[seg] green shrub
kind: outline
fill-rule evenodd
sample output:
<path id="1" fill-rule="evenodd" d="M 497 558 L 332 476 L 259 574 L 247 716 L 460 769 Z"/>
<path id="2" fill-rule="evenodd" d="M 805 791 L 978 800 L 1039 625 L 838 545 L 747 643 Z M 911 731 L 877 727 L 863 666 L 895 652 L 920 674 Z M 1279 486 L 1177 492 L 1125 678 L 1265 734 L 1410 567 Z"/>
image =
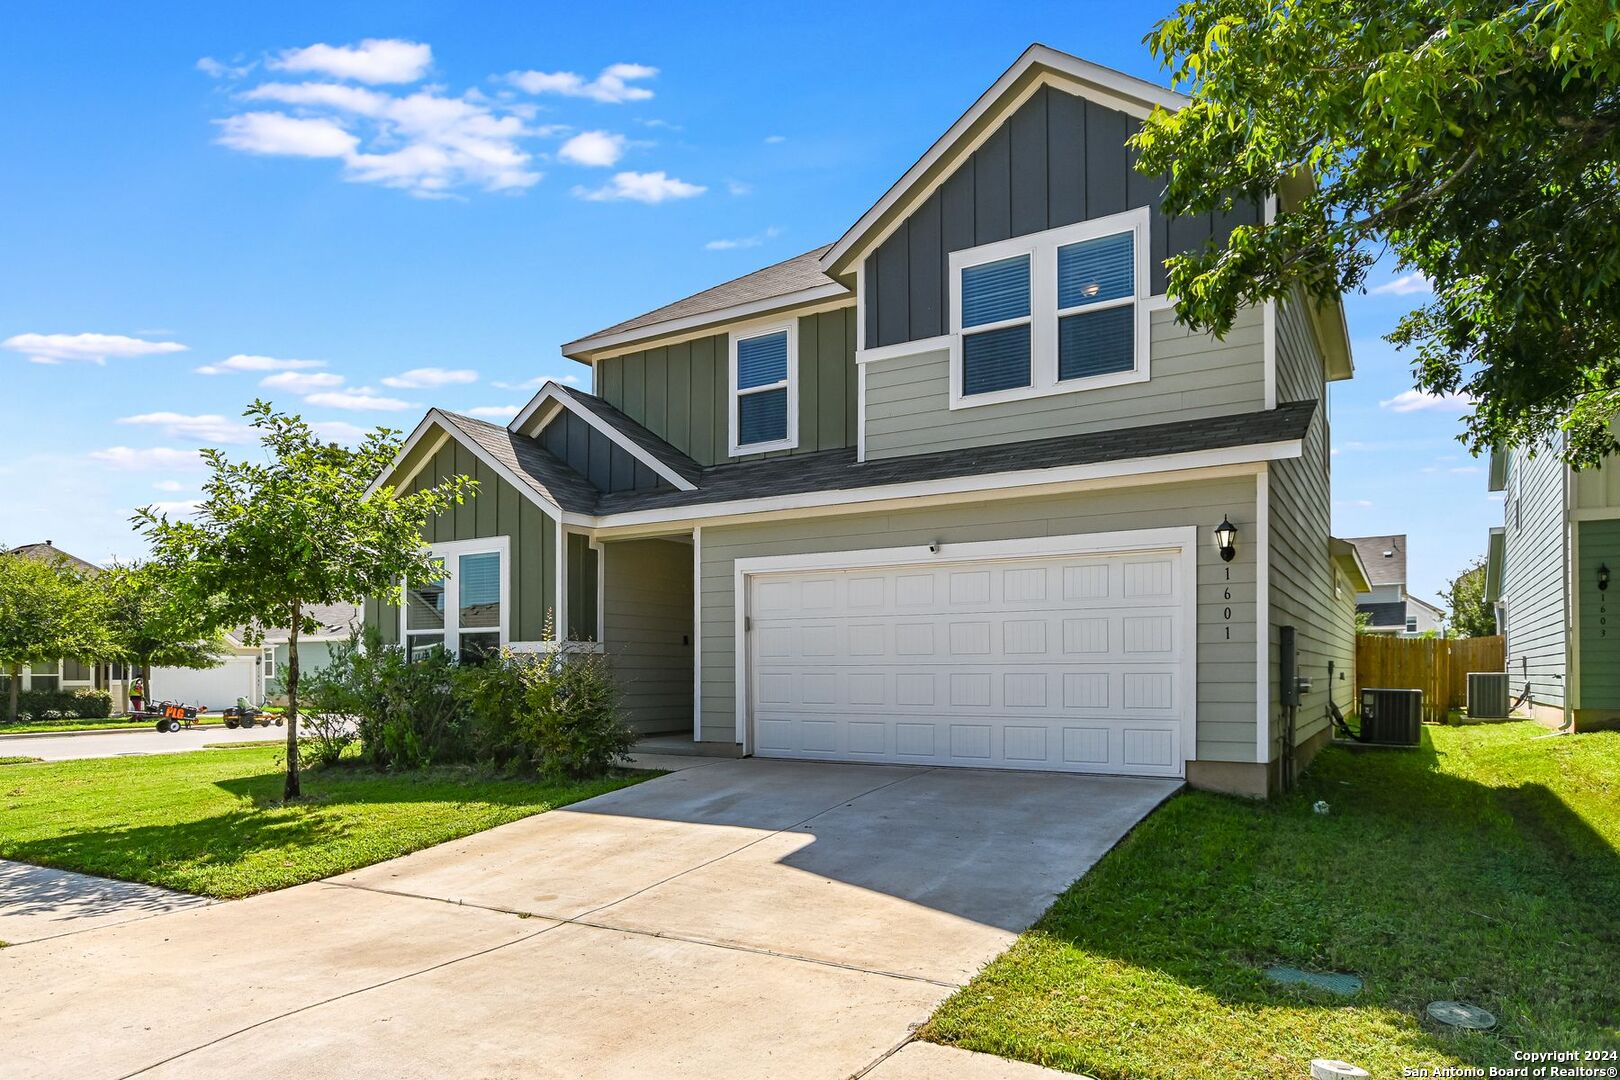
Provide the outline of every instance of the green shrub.
<path id="1" fill-rule="evenodd" d="M 372 630 L 363 644 L 355 639 L 334 649 L 327 667 L 301 681 L 300 709 L 321 717 L 310 729 L 313 734 L 312 759 L 335 761 L 349 743 L 358 738 L 364 759 L 379 768 L 409 769 L 471 760 L 473 755 L 461 705 L 456 696 L 454 659 L 439 649 L 412 663 L 398 646 L 383 646 Z"/>
<path id="2" fill-rule="evenodd" d="M 58 719 L 100 719 L 110 717 L 112 710 L 112 696 L 107 690 L 82 689 L 37 690 L 24 691 L 19 694 L 18 720 L 34 722 Z"/>
<path id="3" fill-rule="evenodd" d="M 472 734 L 479 758 L 533 772 L 545 777 L 575 779 L 602 775 L 626 757 L 638 736 L 623 722 L 618 706 L 618 693 L 605 659 L 600 653 L 568 648 L 545 654 L 503 652 L 481 664 L 462 668 L 458 678 L 472 721 Z"/>

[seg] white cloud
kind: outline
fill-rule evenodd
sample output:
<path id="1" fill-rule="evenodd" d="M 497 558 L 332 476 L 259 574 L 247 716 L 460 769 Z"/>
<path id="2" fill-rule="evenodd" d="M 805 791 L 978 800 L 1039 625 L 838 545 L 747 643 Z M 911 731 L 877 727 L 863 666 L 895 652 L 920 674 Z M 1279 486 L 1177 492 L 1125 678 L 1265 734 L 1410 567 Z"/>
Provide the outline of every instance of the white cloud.
<path id="1" fill-rule="evenodd" d="M 479 375 L 475 370 L 429 367 L 409 370 L 396 376 L 385 377 L 381 380 L 384 385 L 397 389 L 425 389 L 451 385 L 472 383 L 477 381 Z"/>
<path id="2" fill-rule="evenodd" d="M 766 137 L 763 141 L 767 144 L 780 144 L 787 141 L 787 137 L 779 134 L 773 134 Z"/>
<path id="3" fill-rule="evenodd" d="M 780 235 L 781 229 L 776 226 L 771 226 L 761 232 L 743 237 L 711 240 L 704 245 L 705 249 L 711 251 L 722 251 L 759 247 L 767 241 Z"/>
<path id="4" fill-rule="evenodd" d="M 509 420 L 520 411 L 521 405 L 493 405 L 475 407 L 467 410 L 467 414 L 476 417 L 500 420 Z"/>
<path id="5" fill-rule="evenodd" d="M 1467 395 L 1459 393 L 1451 393 L 1439 395 L 1428 395 L 1416 389 L 1408 389 L 1390 399 L 1380 401 L 1381 406 L 1397 413 L 1408 413 L 1422 411 L 1464 412 L 1473 407 L 1474 403 L 1473 399 Z"/>
<path id="6" fill-rule="evenodd" d="M 368 433 L 366 429 L 348 422 L 339 420 L 311 421 L 311 426 L 321 438 L 329 441 L 350 444 L 360 442 Z"/>
<path id="7" fill-rule="evenodd" d="M 580 132 L 562 144 L 558 151 L 558 157 L 562 160 L 580 165 L 604 167 L 614 165 L 623 155 L 626 141 L 625 136 L 599 130 Z"/>
<path id="8" fill-rule="evenodd" d="M 199 367 L 193 370 L 198 374 L 213 375 L 241 372 L 297 371 L 323 367 L 327 364 L 322 360 L 277 358 L 259 355 L 236 354 L 220 362 Z"/>
<path id="9" fill-rule="evenodd" d="M 1469 465 L 1450 468 L 1449 473 L 1453 475 L 1477 475 L 1484 471 L 1482 467 L 1477 465 Z"/>
<path id="10" fill-rule="evenodd" d="M 93 333 L 67 334 L 22 333 L 0 341 L 0 347 L 21 353 L 34 363 L 51 365 L 67 362 L 85 362 L 103 364 L 108 360 L 167 354 L 186 351 L 187 346 L 171 341 L 156 342 L 134 337 Z"/>
<path id="11" fill-rule="evenodd" d="M 628 171 L 615 174 L 609 184 L 597 189 L 573 188 L 573 195 L 591 201 L 609 201 L 628 200 L 651 204 L 657 204 L 668 200 L 694 197 L 705 192 L 707 188 L 670 177 L 662 170 L 648 173 Z"/>
<path id="12" fill-rule="evenodd" d="M 1359 509 L 1371 509 L 1374 505 L 1373 501 L 1362 499 L 1357 500 L 1339 500 L 1335 501 L 1335 505 L 1343 507 L 1347 507 Z"/>
<path id="13" fill-rule="evenodd" d="M 268 82 L 243 92 L 243 100 L 273 102 L 292 108 L 298 115 L 279 112 L 246 112 L 223 120 L 220 142 L 232 148 L 258 154 L 341 159 L 344 179 L 401 189 L 422 197 L 446 197 L 458 186 L 473 185 L 491 191 L 513 191 L 531 186 L 541 179 L 521 141 L 554 133 L 553 128 L 529 128 L 523 108 L 493 100 L 475 90 L 453 97 L 434 86 L 398 95 L 379 90 L 325 82 Z"/>
<path id="14" fill-rule="evenodd" d="M 162 480 L 153 483 L 152 487 L 156 490 L 168 493 L 172 493 L 180 491 L 184 489 L 184 485 L 175 480 Z"/>
<path id="15" fill-rule="evenodd" d="M 613 104 L 652 99 L 654 93 L 645 87 L 629 85 L 658 75 L 658 68 L 630 63 L 616 63 L 607 67 L 593 80 L 588 81 L 575 72 L 542 72 L 533 70 L 509 73 L 506 82 L 528 94 L 552 94 L 586 98 L 600 102 Z"/>
<path id="16" fill-rule="evenodd" d="M 271 68 L 297 73 L 312 73 L 371 84 L 406 83 L 417 81 L 426 73 L 432 61 L 431 48 L 425 44 L 396 39 L 365 39 L 357 46 L 336 46 L 320 43 L 302 48 L 285 50 L 268 64 Z"/>
<path id="17" fill-rule="evenodd" d="M 256 62 L 225 63 L 213 57 L 205 56 L 197 60 L 195 66 L 197 70 L 215 79 L 240 78 L 250 73 L 256 65 Z"/>
<path id="18" fill-rule="evenodd" d="M 202 464 L 201 459 L 195 450 L 184 450 L 162 447 L 140 449 L 121 446 L 117 446 L 92 452 L 88 455 L 90 459 L 110 467 L 126 470 L 139 470 L 193 468 Z"/>
<path id="19" fill-rule="evenodd" d="M 161 501 L 150 504 L 149 508 L 161 516 L 183 518 L 193 515 L 201 504 L 201 500 L 180 500 L 176 501 Z"/>
<path id="20" fill-rule="evenodd" d="M 161 411 L 118 418 L 118 424 L 154 426 L 162 428 L 166 435 L 177 438 L 193 438 L 210 443 L 241 443 L 253 441 L 255 437 L 249 426 L 217 414 L 191 415 L 166 411 Z"/>
<path id="21" fill-rule="evenodd" d="M 359 139 L 339 125 L 327 119 L 293 117 L 281 112 L 250 112 L 229 117 L 219 122 L 221 131 L 217 142 L 230 148 L 249 153 L 268 156 L 292 156 L 318 158 L 347 158 L 354 154 Z"/>
<path id="22" fill-rule="evenodd" d="M 308 395 L 305 400 L 308 404 L 321 407 L 349 410 L 397 411 L 414 408 L 412 403 L 398 399 L 379 395 L 369 387 L 360 387 L 345 391 L 324 391 Z"/>
<path id="23" fill-rule="evenodd" d="M 491 385 L 498 389 L 525 391 L 535 391 L 541 388 L 547 381 L 555 381 L 569 385 L 580 385 L 580 380 L 578 376 L 570 374 L 554 379 L 544 376 L 538 376 L 521 382 L 499 381 L 494 381 Z"/>
<path id="24" fill-rule="evenodd" d="M 333 389 L 342 385 L 345 381 L 344 376 L 335 373 L 321 372 L 282 371 L 265 377 L 258 383 L 261 387 L 273 390 L 286 391 L 294 394 L 305 395 L 321 390 Z"/>
<path id="25" fill-rule="evenodd" d="M 1432 283 L 1420 272 L 1414 271 L 1372 288 L 1369 293 L 1376 295 L 1392 295 L 1405 296 L 1432 292 Z"/>
<path id="26" fill-rule="evenodd" d="M 741 181 L 733 180 L 729 180 L 726 182 L 728 193 L 737 197 L 742 197 L 752 194 L 754 189 L 750 184 Z"/>

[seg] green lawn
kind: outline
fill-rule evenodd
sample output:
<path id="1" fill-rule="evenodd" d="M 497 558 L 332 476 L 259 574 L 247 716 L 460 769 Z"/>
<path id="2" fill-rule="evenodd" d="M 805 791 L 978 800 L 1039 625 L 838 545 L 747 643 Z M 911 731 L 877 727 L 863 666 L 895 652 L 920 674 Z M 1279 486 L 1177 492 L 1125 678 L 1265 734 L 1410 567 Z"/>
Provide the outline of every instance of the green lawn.
<path id="1" fill-rule="evenodd" d="M 10 765 L 32 763 L 38 762 L 44 759 L 32 756 L 20 755 L 11 755 L 9 756 L 0 756 L 0 765 Z"/>
<path id="2" fill-rule="evenodd" d="M 1620 1046 L 1620 732 L 1548 738 L 1532 723 L 1491 726 L 1427 727 L 1421 751 L 1356 753 L 1330 748 L 1319 755 L 1296 795 L 1264 806 L 1199 792 L 1178 796 L 1153 815 L 1056 902 L 1037 925 L 940 1009 L 921 1033 L 927 1039 L 1118 1080 L 1305 1076 L 1310 1057 L 1342 1057 L 1378 1077 L 1401 1076 L 1403 1066 L 1511 1065 L 1513 1050 L 1573 1050 Z M 1315 970 L 1356 972 L 1367 984 L 1354 998 L 1276 987 L 1259 970 L 1278 961 Z M 1501 1020 L 1489 1034 L 1445 1034 L 1419 1019 L 1427 1001 L 1455 998 L 1483 1005 Z M 1331 804 L 1325 817 L 1311 810 L 1319 798 Z"/>
<path id="3" fill-rule="evenodd" d="M 351 764 L 304 772 L 304 801 L 281 806 L 283 747 L 270 745 L 178 754 L 20 765 L 0 773 L 0 857 L 162 886 L 217 898 L 236 898 L 341 873 L 619 788 L 656 774 L 639 773 L 588 782 L 553 784 L 487 777 L 466 769 L 433 769 L 420 774 L 389 775 Z"/>
<path id="4" fill-rule="evenodd" d="M 153 729 L 156 719 L 132 720 L 116 716 L 107 718 L 91 719 L 68 719 L 37 721 L 0 722 L 0 735 L 103 730 L 121 730 L 135 728 Z"/>

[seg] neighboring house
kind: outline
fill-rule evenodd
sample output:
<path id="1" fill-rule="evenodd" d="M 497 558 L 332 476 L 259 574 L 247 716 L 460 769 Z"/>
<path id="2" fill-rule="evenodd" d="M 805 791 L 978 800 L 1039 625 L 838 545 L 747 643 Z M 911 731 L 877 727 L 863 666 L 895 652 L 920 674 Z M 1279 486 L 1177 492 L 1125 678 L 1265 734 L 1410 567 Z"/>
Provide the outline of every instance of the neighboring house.
<path id="1" fill-rule="evenodd" d="M 1579 730 L 1620 725 L 1620 640 L 1609 604 L 1620 592 L 1611 582 L 1611 574 L 1620 570 L 1620 459 L 1610 457 L 1599 467 L 1575 472 L 1562 463 L 1559 445 L 1548 445 L 1533 454 L 1522 448 L 1494 452 L 1490 461 L 1489 490 L 1504 494 L 1504 523 L 1489 534 L 1485 599 L 1495 604 L 1499 630 L 1506 638 L 1506 660 L 1514 697 L 1529 692 L 1524 710 L 1538 719 L 1555 721 Z"/>
<path id="2" fill-rule="evenodd" d="M 1284 713 L 1278 683 L 1282 627 L 1296 628 L 1301 674 L 1313 680 L 1294 729 L 1301 761 L 1329 738 L 1328 695 L 1348 709 L 1354 686 L 1354 591 L 1366 585 L 1350 547 L 1331 541 L 1327 384 L 1353 373 L 1341 305 L 1297 300 L 1245 310 L 1223 341 L 1178 326 L 1166 294 L 1165 258 L 1264 217 L 1270 204 L 1176 219 L 1159 211 L 1162 181 L 1134 173 L 1126 140 L 1153 108 L 1184 105 L 1181 95 L 1038 45 L 1028 50 L 838 241 L 568 343 L 563 354 L 590 367 L 591 393 L 549 382 L 505 428 L 437 409 L 427 412 L 380 483 L 407 490 L 463 473 L 481 482 L 478 497 L 434 521 L 425 538 L 447 569 L 443 581 L 407 583 L 405 607 L 369 602 L 366 621 L 389 641 L 475 653 L 500 645 L 539 651 L 571 638 L 609 651 L 633 725 L 772 757 L 1174 776 L 1204 787 L 1260 795 L 1275 786 Z M 1223 558 L 1215 534 L 1228 521 L 1237 537 Z M 1276 196 L 1288 204 L 1309 187 L 1303 178 Z"/>
<path id="3" fill-rule="evenodd" d="M 23 666 L 20 677 L 22 691 L 44 691 L 109 688 L 113 677 L 108 665 L 87 664 L 71 658 Z M 54 546 L 51 540 L 39 543 L 25 544 L 5 550 L 4 554 L 43 561 L 63 562 L 83 575 L 99 574 L 103 568 Z M 0 694 L 10 693 L 10 675 L 0 671 Z"/>
<path id="4" fill-rule="evenodd" d="M 1407 537 L 1403 534 L 1349 538 L 1347 542 L 1354 545 L 1367 571 L 1371 588 L 1356 596 L 1357 612 L 1368 616 L 1369 621 L 1363 632 L 1396 636 L 1414 636 L 1430 632 L 1443 633 L 1446 613 L 1441 609 L 1407 592 Z"/>
<path id="5" fill-rule="evenodd" d="M 245 645 L 241 631 L 225 633 L 226 650 L 219 665 L 204 669 L 153 667 L 148 688 L 149 700 L 167 699 L 217 710 L 232 706 L 242 696 L 256 703 L 277 699 L 283 692 L 277 676 L 288 661 L 288 633 L 284 628 L 267 632 L 261 645 Z M 128 709 L 128 680 L 139 672 L 127 672 L 122 664 L 89 664 L 71 659 L 23 667 L 22 690 L 105 689 L 112 695 L 115 712 Z M 322 669 L 329 660 L 332 644 L 346 640 L 360 622 L 360 608 L 354 604 L 317 607 L 312 613 L 321 627 L 315 634 L 301 635 L 299 655 L 304 674 Z M 8 553 L 27 557 L 63 559 L 85 574 L 101 573 L 103 568 L 54 547 L 50 541 L 11 548 Z M 0 693 L 9 689 L 9 679 L 0 672 Z"/>

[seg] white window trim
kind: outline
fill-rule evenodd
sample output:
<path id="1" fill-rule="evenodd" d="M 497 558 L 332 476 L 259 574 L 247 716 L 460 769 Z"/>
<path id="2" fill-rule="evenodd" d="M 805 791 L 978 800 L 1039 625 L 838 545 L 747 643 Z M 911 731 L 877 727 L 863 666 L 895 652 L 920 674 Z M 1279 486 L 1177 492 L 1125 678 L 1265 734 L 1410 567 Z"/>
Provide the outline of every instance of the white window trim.
<path id="1" fill-rule="evenodd" d="M 950 253 L 950 375 L 949 406 L 952 410 L 1141 382 L 1149 379 L 1149 335 L 1151 308 L 1149 209 L 1145 206 L 1114 215 Z M 1031 262 L 1031 317 L 969 328 L 970 334 L 1027 321 L 1031 324 L 1031 382 L 1028 386 L 981 394 L 963 395 L 963 345 L 961 273 L 964 268 L 1027 254 Z M 1058 318 L 1063 314 L 1121 306 L 1135 304 L 1135 367 L 1128 371 L 1059 381 L 1058 377 Z M 1133 233 L 1135 265 L 1133 297 L 1061 310 L 1057 307 L 1057 248 L 1128 231 Z"/>
<path id="2" fill-rule="evenodd" d="M 798 372 L 797 319 L 736 329 L 729 334 L 728 433 L 728 450 L 731 457 L 739 457 L 798 447 Z M 775 389 L 786 389 L 786 435 L 783 439 L 743 445 L 739 443 L 739 403 L 742 396 Z M 738 386 L 738 348 L 740 342 L 775 334 L 786 333 L 787 369 L 785 381 L 740 390 Z"/>
<path id="3" fill-rule="evenodd" d="M 453 655 L 459 655 L 461 629 L 459 625 L 459 583 L 450 569 L 452 562 L 464 554 L 498 553 L 500 557 L 500 593 L 499 646 L 504 649 L 510 642 L 511 594 L 511 577 L 510 537 L 503 536 L 428 544 L 430 557 L 446 562 L 444 649 Z M 408 657 L 410 653 L 410 631 L 407 624 L 408 597 L 402 597 L 400 608 L 400 641 Z M 489 628 L 473 628 L 472 633 L 487 633 Z M 423 630 L 423 634 L 435 632 Z"/>

